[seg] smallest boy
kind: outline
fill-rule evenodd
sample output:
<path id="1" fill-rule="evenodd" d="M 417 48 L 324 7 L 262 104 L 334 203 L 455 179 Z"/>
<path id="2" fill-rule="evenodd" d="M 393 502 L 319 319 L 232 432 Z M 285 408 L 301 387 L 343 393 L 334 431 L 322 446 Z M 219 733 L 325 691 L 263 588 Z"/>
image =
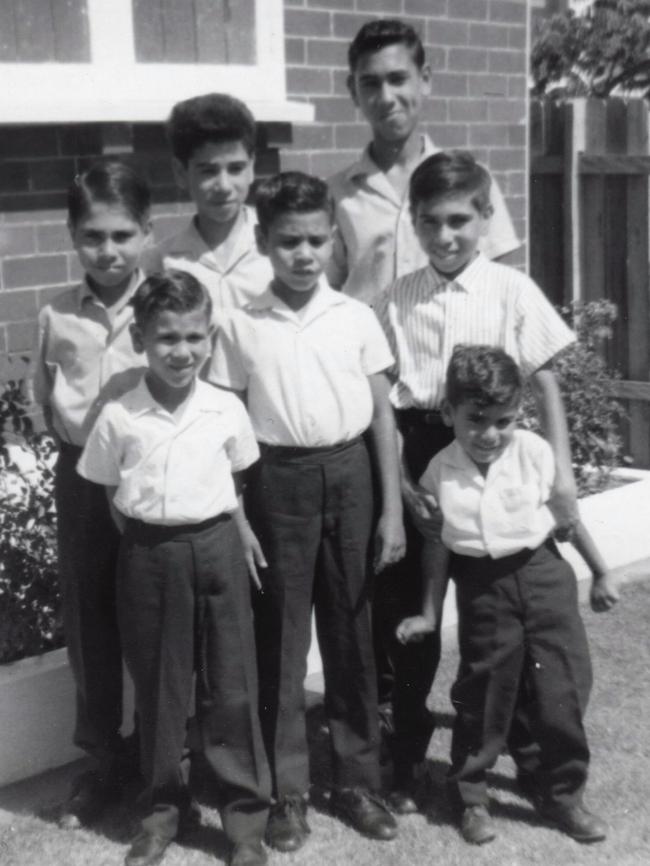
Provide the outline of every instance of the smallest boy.
<path id="1" fill-rule="evenodd" d="M 258 253 L 254 235 L 255 211 L 245 204 L 253 178 L 256 129 L 254 117 L 241 101 L 227 94 L 209 93 L 179 102 L 173 108 L 167 124 L 167 131 L 173 155 L 173 170 L 178 185 L 187 192 L 196 208 L 196 214 L 184 230 L 161 241 L 144 255 L 143 268 L 148 274 L 172 267 L 192 273 L 210 292 L 215 316 L 220 310 L 241 306 L 252 297 L 261 292 L 271 278 L 268 260 Z"/>
<path id="2" fill-rule="evenodd" d="M 174 271 L 149 277 L 139 288 L 133 300 L 135 322 L 130 330 L 135 350 L 146 355 L 150 367 L 134 389 L 104 407 L 89 437 L 77 469 L 83 477 L 105 486 L 123 534 L 117 588 L 117 610 L 125 660 L 134 682 L 139 723 L 142 773 L 145 779 L 149 810 L 127 855 L 126 866 L 149 866 L 158 862 L 188 816 L 190 796 L 180 767 L 195 669 L 197 718 L 205 760 L 219 793 L 223 830 L 233 845 L 229 866 L 259 866 L 267 861 L 261 842 L 267 820 L 270 783 L 257 712 L 257 682 L 247 566 L 255 578 L 255 562 L 247 526 L 238 499 L 237 475 L 257 459 L 258 449 L 242 402 L 196 379 L 211 346 L 211 303 L 206 291 L 191 274 Z"/>
<path id="3" fill-rule="evenodd" d="M 420 480 L 420 486 L 435 497 L 443 514 L 442 540 L 450 553 L 449 570 L 456 583 L 460 663 L 451 695 L 456 712 L 451 749 L 450 790 L 461 810 L 461 833 L 467 842 L 481 845 L 496 836 L 487 808 L 486 770 L 492 767 L 506 744 L 522 676 L 531 684 L 534 694 L 530 721 L 539 749 L 535 805 L 542 816 L 579 842 L 596 842 L 605 838 L 605 824 L 582 806 L 590 754 L 582 721 L 592 681 L 586 633 L 578 610 L 576 580 L 570 565 L 561 557 L 551 537 L 556 523 L 548 505 L 556 471 L 551 446 L 537 434 L 515 427 L 524 383 L 514 359 L 498 347 L 456 346 L 449 365 L 442 415 L 456 438 L 432 459 Z M 593 573 L 591 604 L 595 611 L 609 610 L 619 598 L 611 577 L 585 526 L 578 520 L 571 540 Z M 405 619 L 398 628 L 398 638 L 404 642 L 433 631 L 436 626 L 435 600 L 447 577 L 441 570 L 429 572 L 423 615 Z"/>
<path id="4" fill-rule="evenodd" d="M 256 616 L 263 733 L 271 765 L 274 798 L 266 838 L 272 848 L 293 852 L 305 843 L 310 829 L 306 819 L 309 773 L 303 685 L 311 633 L 311 612 L 314 607 L 325 681 L 325 711 L 329 724 L 333 765 L 332 811 L 360 832 L 375 839 L 390 840 L 397 834 L 396 822 L 376 794 L 380 784 L 375 671 L 371 639 L 368 553 L 373 517 L 372 475 L 364 434 L 368 430 L 381 487 L 381 513 L 376 536 L 375 565 L 377 570 L 401 557 L 404 547 L 396 437 L 385 372 L 393 360 L 375 314 L 366 305 L 331 289 L 322 276 L 332 251 L 332 205 L 325 182 L 298 172 L 286 172 L 261 183 L 257 191 L 258 244 L 273 265 L 274 277 L 264 294 L 222 321 L 209 377 L 216 384 L 238 391 L 246 400 L 262 457 L 250 480 L 250 518 L 268 561 L 263 594 L 257 599 Z"/>

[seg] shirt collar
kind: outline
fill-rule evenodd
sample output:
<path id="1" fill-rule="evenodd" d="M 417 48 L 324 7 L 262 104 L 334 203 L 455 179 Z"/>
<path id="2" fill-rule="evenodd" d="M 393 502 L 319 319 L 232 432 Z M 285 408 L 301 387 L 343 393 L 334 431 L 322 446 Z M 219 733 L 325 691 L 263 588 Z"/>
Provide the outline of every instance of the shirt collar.
<path id="1" fill-rule="evenodd" d="M 452 280 L 447 279 L 444 274 L 440 273 L 430 264 L 426 269 L 431 290 L 435 292 L 443 290 L 449 286 L 458 288 L 471 295 L 485 285 L 486 279 L 485 270 L 490 261 L 480 251 L 462 272 Z"/>
<path id="2" fill-rule="evenodd" d="M 510 453 L 515 446 L 516 435 L 510 442 L 504 451 L 491 466 L 487 476 L 483 476 L 478 467 L 462 447 L 456 439 L 444 450 L 442 459 L 444 464 L 471 477 L 474 481 L 482 486 L 489 480 L 493 480 L 500 473 L 503 466 L 508 461 Z"/>
<path id="3" fill-rule="evenodd" d="M 198 230 L 195 216 L 175 238 L 167 251 L 170 256 L 186 256 L 198 260 L 216 270 L 216 264 L 212 249 L 208 246 Z M 255 233 L 254 228 L 257 222 L 254 210 L 250 207 L 245 205 L 242 209 L 242 218 L 226 269 L 230 270 L 246 253 L 255 248 Z"/>
<path id="4" fill-rule="evenodd" d="M 78 308 L 80 311 L 87 302 L 93 303 L 105 309 L 105 305 L 91 287 L 86 277 L 83 279 L 78 288 L 77 299 Z M 138 268 L 135 273 L 135 279 L 133 280 L 130 288 L 117 304 L 112 307 L 111 312 L 115 315 L 121 312 L 128 306 L 139 286 L 145 280 L 145 273 Z"/>
<path id="5" fill-rule="evenodd" d="M 347 302 L 345 297 L 341 292 L 331 288 L 325 276 L 321 275 L 319 279 L 318 287 L 308 304 L 308 315 L 300 319 L 303 323 L 326 309 Z M 250 300 L 246 305 L 246 309 L 273 311 L 291 318 L 296 318 L 296 313 L 271 290 L 270 283 L 266 290 L 260 295 Z"/>
<path id="6" fill-rule="evenodd" d="M 171 417 L 170 413 L 156 401 L 149 390 L 145 380 L 146 371 L 144 371 L 136 386 L 123 397 L 126 407 L 133 416 L 137 417 L 151 413 Z M 193 390 L 182 416 L 183 421 L 195 416 L 202 412 L 221 412 L 222 408 L 219 404 L 219 393 L 217 389 L 210 385 L 197 379 Z"/>
<path id="7" fill-rule="evenodd" d="M 363 151 L 359 159 L 346 170 L 345 174 L 346 180 L 352 180 L 358 177 L 365 177 L 376 174 L 383 174 L 372 158 L 370 154 L 371 143 L 369 143 Z M 429 156 L 439 151 L 429 136 L 423 133 L 421 137 L 422 143 L 422 150 L 420 162 Z"/>

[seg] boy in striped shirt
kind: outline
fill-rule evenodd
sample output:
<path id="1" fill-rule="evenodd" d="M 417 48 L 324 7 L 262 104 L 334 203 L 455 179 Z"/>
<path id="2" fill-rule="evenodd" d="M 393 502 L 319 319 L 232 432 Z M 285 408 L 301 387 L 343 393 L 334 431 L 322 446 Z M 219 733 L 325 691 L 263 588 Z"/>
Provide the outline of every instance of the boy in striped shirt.
<path id="1" fill-rule="evenodd" d="M 430 264 L 395 281 L 380 298 L 376 308 L 396 360 L 391 398 L 402 440 L 402 493 L 407 509 L 407 555 L 386 594 L 384 611 L 376 611 L 383 635 L 393 634 L 388 651 L 395 667 L 393 703 L 395 732 L 393 742 L 394 778 L 391 800 L 395 810 L 402 813 L 416 810 L 413 798 L 415 770 L 424 758 L 435 722 L 426 704 L 440 656 L 439 628 L 420 643 L 401 645 L 393 635 L 401 618 L 420 612 L 422 595 L 421 564 L 422 537 L 438 534 L 439 514 L 436 502 L 416 482 L 435 453 L 450 443 L 453 434 L 444 424 L 439 410 L 444 394 L 445 372 L 456 343 L 496 345 L 511 354 L 532 386 L 548 440 L 555 455 L 556 473 L 550 502 L 560 534 L 569 532 L 577 519 L 576 493 L 562 399 L 550 365 L 555 355 L 573 341 L 573 335 L 533 281 L 516 269 L 488 260 L 479 250 L 479 242 L 488 227 L 491 214 L 489 173 L 467 151 L 440 152 L 422 161 L 411 177 L 409 189 L 410 207 L 415 232 Z M 526 732 L 524 715 L 519 714 L 509 745 L 522 773 L 534 775 L 537 751 Z M 441 545 L 427 545 L 429 559 L 444 553 Z M 445 591 L 435 600 L 438 627 Z M 422 566 L 426 571 L 436 563 L 427 561 Z"/>

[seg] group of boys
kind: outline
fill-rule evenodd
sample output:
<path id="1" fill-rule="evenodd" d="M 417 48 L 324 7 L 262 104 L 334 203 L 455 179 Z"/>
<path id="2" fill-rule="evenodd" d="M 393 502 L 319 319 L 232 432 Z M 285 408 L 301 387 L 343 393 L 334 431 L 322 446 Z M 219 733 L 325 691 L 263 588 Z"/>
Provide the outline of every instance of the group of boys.
<path id="1" fill-rule="evenodd" d="M 332 812 L 368 837 L 386 841 L 398 835 L 396 819 L 380 797 L 379 701 L 392 701 L 393 813 L 417 810 L 415 783 L 434 725 L 425 703 L 439 658 L 440 611 L 448 574 L 495 589 L 486 604 L 496 624 L 501 580 L 517 581 L 533 545 L 553 579 L 542 591 L 544 604 L 557 584 L 551 530 L 579 527 L 564 415 L 550 360 L 573 338 L 533 282 L 515 270 L 490 262 L 519 245 L 497 186 L 468 153 L 438 154 L 419 126 L 431 75 L 417 34 L 402 22 L 384 19 L 363 26 L 350 46 L 349 93 L 372 127 L 372 141 L 358 163 L 325 182 L 291 171 L 259 184 L 255 213 L 245 204 L 253 174 L 255 123 L 247 109 L 231 96 L 209 95 L 177 104 L 168 123 L 175 174 L 198 210 L 186 231 L 158 244 L 142 262 L 148 277 L 135 294 L 132 340 L 149 365 L 136 387 L 103 407 L 78 466 L 84 477 L 108 488 L 123 532 L 117 591 L 123 649 L 136 686 L 140 757 L 150 807 L 126 859 L 127 866 L 149 866 L 159 861 L 192 809 L 181 766 L 193 671 L 197 673 L 196 710 L 203 752 L 219 783 L 224 830 L 233 845 L 230 866 L 253 866 L 267 862 L 261 839 L 280 851 L 296 851 L 307 841 L 309 774 L 303 687 L 313 606 L 325 680 L 325 706 L 333 765 Z M 445 404 L 445 376 L 457 344 L 487 344 L 505 349 L 534 386 L 550 447 L 544 454 L 544 483 L 537 483 L 538 459 L 527 462 L 532 511 L 544 510 L 541 535 L 522 537 L 512 479 L 495 493 L 509 516 L 495 530 L 510 543 L 491 548 L 478 522 L 457 545 L 446 511 L 441 543 L 438 512 L 446 479 L 419 483 L 432 457 L 455 439 L 461 450 L 444 470 L 477 474 L 472 508 L 490 507 L 488 483 L 513 440 L 494 432 L 513 427 L 520 382 L 506 394 L 470 380 L 456 404 Z M 548 710 L 531 724 L 535 760 L 526 770 L 535 784 L 536 803 L 557 826 L 583 842 L 604 838 L 603 824 L 581 806 L 588 756 L 581 720 L 589 687 L 588 657 L 573 598 L 559 639 L 573 635 L 574 683 L 556 663 L 554 690 L 535 679 L 536 703 Z M 506 741 L 526 672 L 537 662 L 534 639 L 502 676 L 510 689 L 497 726 L 484 710 L 495 703 L 483 683 L 495 632 L 474 637 L 472 624 L 482 616 L 469 600 L 460 610 L 461 666 L 454 699 L 457 708 L 472 704 L 455 731 L 451 783 L 459 803 L 463 836 L 476 844 L 494 838 L 485 792 L 485 773 Z M 615 601 L 601 561 L 588 543 L 581 546 L 600 581 L 595 597 L 605 608 Z M 484 428 L 476 451 L 465 445 L 459 418 L 472 405 L 471 425 Z M 66 811 L 83 813 L 97 785 L 73 796 Z M 423 595 L 428 606 L 425 628 L 399 626 L 421 612 Z M 246 567 L 262 591 L 253 590 L 255 638 L 252 631 Z M 430 593 L 423 592 L 422 569 L 440 578 Z M 548 749 L 550 725 L 567 749 Z M 500 370 L 503 360 L 490 356 L 484 366 Z M 207 384 L 197 379 L 209 355 Z M 506 420 L 491 418 L 507 404 Z"/>

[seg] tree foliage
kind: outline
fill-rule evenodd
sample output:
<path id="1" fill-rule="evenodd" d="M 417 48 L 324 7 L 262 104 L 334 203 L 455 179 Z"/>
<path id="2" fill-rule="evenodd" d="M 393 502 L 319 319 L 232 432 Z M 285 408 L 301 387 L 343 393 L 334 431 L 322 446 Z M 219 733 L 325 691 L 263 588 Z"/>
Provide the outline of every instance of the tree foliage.
<path id="1" fill-rule="evenodd" d="M 534 82 L 533 91 L 534 95 L 606 97 L 613 93 L 632 93 L 650 99 L 650 0 L 596 0 L 580 16 L 570 10 L 542 22 L 534 38 L 531 56 L 531 70 Z"/>

